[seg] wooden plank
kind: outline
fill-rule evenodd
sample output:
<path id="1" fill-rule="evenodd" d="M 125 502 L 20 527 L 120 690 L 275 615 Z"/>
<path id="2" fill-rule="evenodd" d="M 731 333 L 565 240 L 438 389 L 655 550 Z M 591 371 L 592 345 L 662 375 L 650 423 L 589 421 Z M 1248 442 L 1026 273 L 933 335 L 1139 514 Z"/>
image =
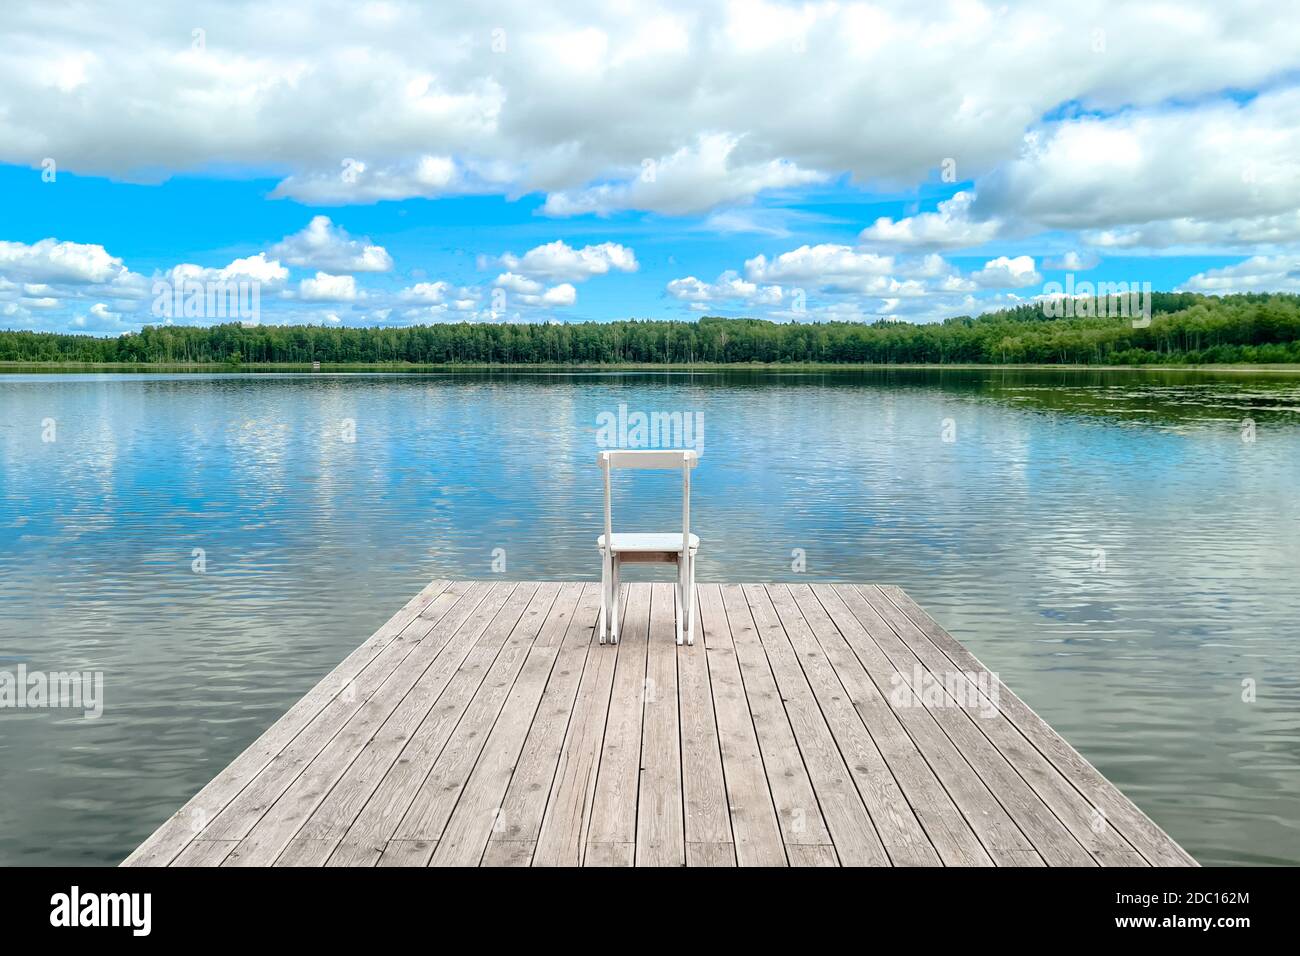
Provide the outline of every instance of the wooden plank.
<path id="1" fill-rule="evenodd" d="M 635 843 L 588 843 L 584 859 L 584 867 L 633 867 L 635 858 Z"/>
<path id="2" fill-rule="evenodd" d="M 688 867 L 736 867 L 735 847 L 731 842 L 725 843 L 686 843 L 686 859 Z"/>
<path id="3" fill-rule="evenodd" d="M 320 825 L 306 826 L 337 783 L 350 772 L 359 757 L 376 753 L 365 748 L 395 715 L 406 733 L 418 722 L 418 716 L 408 716 L 411 708 L 402 709 L 411 690 L 440 659 L 455 636 L 461 623 L 477 608 L 490 588 L 485 584 L 477 584 L 464 589 L 455 605 L 430 622 L 429 631 L 386 679 L 355 712 L 327 744 L 306 766 L 242 839 L 238 859 L 242 866 L 270 865 L 295 835 L 306 838 L 295 850 L 296 865 L 323 865 L 345 831 L 345 824 L 331 829 Z M 444 662 L 435 672 L 454 670 L 455 664 Z M 357 772 L 365 776 L 372 768 L 364 762 Z M 453 661 L 460 659 L 454 653 L 448 656 Z M 321 854 L 313 862 L 311 852 Z"/>
<path id="4" fill-rule="evenodd" d="M 702 585 L 697 589 L 700 643 L 676 647 L 672 586 L 637 584 L 624 587 L 622 644 L 603 648 L 593 641 L 599 594 L 594 584 L 436 583 L 417 596 L 127 859 L 202 866 L 422 865 L 835 865 L 869 863 L 1028 866 L 1194 864 L 1190 857 L 971 654 L 898 588 L 863 585 Z"/>
<path id="5" fill-rule="evenodd" d="M 310 810 L 300 810 L 299 816 L 307 816 L 298 834 L 311 841 L 298 850 L 301 859 L 307 861 L 306 852 L 321 853 L 315 864 L 324 865 L 365 803 L 401 753 L 402 747 L 427 715 L 514 588 L 514 584 L 479 582 L 454 609 L 448 612 L 426 638 L 417 658 L 415 653 L 404 662 L 403 674 L 389 681 L 368 703 L 375 705 L 375 713 L 344 734 L 352 754 L 335 759 L 326 750 L 302 776 L 306 782 L 317 781 L 316 789 L 322 796 Z M 383 851 L 380 843 L 364 849 L 368 857 Z M 316 763 L 322 765 L 318 773 L 312 770 Z"/>
<path id="6" fill-rule="evenodd" d="M 592 844 L 601 844 L 591 865 L 614 865 L 623 859 L 623 846 L 636 847 L 636 803 L 640 773 L 640 758 L 647 660 L 651 589 L 648 583 L 628 584 L 626 611 L 618 645 L 612 693 L 596 776 L 596 784 L 586 842 L 585 865 L 592 853 Z"/>
<path id="7" fill-rule="evenodd" d="M 237 846 L 237 841 L 196 840 L 189 844 L 172 862 L 170 866 L 201 867 L 219 867 Z"/>
<path id="8" fill-rule="evenodd" d="M 514 588 L 455 672 L 436 703 L 401 749 L 400 755 L 367 799 L 331 858 L 331 863 L 345 863 L 352 853 L 381 853 L 387 842 L 395 837 L 395 831 L 430 769 L 528 605 L 540 586 L 535 583 L 521 583 Z"/>
<path id="9" fill-rule="evenodd" d="M 252 842 L 242 846 L 225 865 L 270 865 L 296 831 L 296 826 L 289 827 L 284 820 L 293 814 L 292 808 L 281 805 L 266 823 L 261 823 L 313 760 L 328 748 L 337 735 L 395 673 L 405 659 L 419 647 L 423 637 L 436 622 L 420 617 L 410 624 L 300 733 L 218 814 L 204 831 L 206 838 L 247 840 L 257 827 L 257 833 Z M 439 618 L 460 601 L 468 583 L 459 582 L 435 599 Z M 411 639 L 402 640 L 409 632 Z"/>
<path id="10" fill-rule="evenodd" d="M 838 867 L 840 863 L 834 845 L 791 845 L 787 847 L 790 857 L 790 867 L 817 867 L 821 868 Z"/>
<path id="11" fill-rule="evenodd" d="M 685 838 L 687 842 L 712 847 L 731 847 L 726 852 L 734 866 L 735 860 L 732 832 L 716 717 L 713 704 L 708 661 L 707 640 L 701 640 L 694 646 L 684 646 L 676 648 L 680 706 L 683 798 L 685 819 Z M 692 865 L 688 846 L 687 865 Z"/>
<path id="12" fill-rule="evenodd" d="M 577 613 L 566 637 L 508 784 L 483 862 L 485 866 L 502 854 L 510 860 L 519 848 L 493 849 L 492 844 L 498 842 L 526 845 L 531 849 L 536 846 L 548 800 L 572 717 L 578 710 L 577 700 L 592 648 L 598 646 L 595 641 L 600 595 L 597 582 L 584 585 Z M 611 653 L 609 673 L 613 677 Z"/>
<path id="13" fill-rule="evenodd" d="M 601 754 L 619 649 L 622 645 L 598 645 L 590 648 L 560 752 L 555 774 L 544 810 L 532 862 L 532 866 L 579 866 L 583 861 L 585 838 L 594 800 L 599 758 Z M 620 592 L 621 621 L 627 621 L 627 585 Z M 512 815 L 506 820 L 507 832 L 511 824 Z"/>
<path id="14" fill-rule="evenodd" d="M 823 816 L 841 861 L 845 866 L 887 866 L 890 860 L 832 732 L 799 665 L 767 593 L 761 585 L 742 585 L 741 589 L 776 683 Z"/>
<path id="15" fill-rule="evenodd" d="M 1050 865 L 1091 866 L 1097 863 L 1003 755 L 992 744 L 964 710 L 944 694 L 941 687 L 935 689 L 935 706 L 928 705 L 924 694 L 911 692 L 912 675 L 919 669 L 926 674 L 924 667 L 907 646 L 852 585 L 837 585 L 834 589 L 845 605 L 866 629 L 895 670 L 891 698 L 900 713 L 924 710 L 932 716 L 960 753 L 975 770 L 1033 846 Z"/>
<path id="16" fill-rule="evenodd" d="M 791 845 L 830 845 L 832 841 L 765 652 L 740 585 L 722 585 L 721 590 L 723 603 L 761 753 L 770 791 L 778 814 L 783 840 L 788 850 Z"/>
<path id="17" fill-rule="evenodd" d="M 377 861 L 377 867 L 422 867 L 435 850 L 435 844 L 421 840 L 389 840 Z"/>
<path id="18" fill-rule="evenodd" d="M 683 806 L 681 737 L 679 714 L 674 584 L 656 582 L 651 588 L 648 659 L 644 690 L 644 711 L 636 820 L 636 865 L 641 866 L 685 866 L 685 836 Z"/>
<path id="19" fill-rule="evenodd" d="M 319 861 L 328 857 L 329 850 L 333 848 L 333 843 L 329 841 L 322 841 L 301 837 L 295 837 L 290 839 L 286 847 L 274 860 L 273 865 L 277 867 L 313 867 L 321 865 Z M 327 848 L 323 851 L 312 844 L 327 843 Z M 245 862 L 244 865 L 267 865 Z"/>
<path id="20" fill-rule="evenodd" d="M 475 765 L 539 634 L 549 627 L 556 627 L 562 635 L 568 623 L 568 614 L 551 626 L 547 620 L 560 591 L 560 584 L 548 582 L 540 585 L 528 607 L 509 637 L 457 726 L 437 758 L 394 834 L 394 839 L 439 840 Z M 540 660 L 539 666 L 546 675 L 554 661 L 554 654 Z"/>
<path id="21" fill-rule="evenodd" d="M 530 867 L 536 845 L 534 841 L 499 841 L 495 840 L 489 842 L 480 865 L 487 867 Z"/>
<path id="22" fill-rule="evenodd" d="M 1181 866 L 1198 865 L 1194 859 L 1009 688 L 999 681 L 1000 695 L 998 707 L 1036 748 L 1074 784 L 1089 803 L 1102 811 L 1106 818 L 1154 866 Z M 954 638 L 900 588 L 893 586 L 881 586 L 880 591 L 916 624 L 922 633 L 960 669 L 989 675 L 990 680 L 995 679 L 986 666 L 971 652 Z"/>
<path id="23" fill-rule="evenodd" d="M 1034 849 L 1034 845 L 1013 819 L 987 781 L 974 756 L 968 757 L 948 735 L 936 718 L 940 713 L 922 706 L 907 683 L 901 682 L 899 670 L 877 642 L 876 635 L 892 634 L 884 623 L 871 614 L 865 623 L 846 605 L 835 587 L 827 585 L 813 588 L 816 596 L 878 688 L 894 717 L 903 725 L 954 802 L 960 809 L 995 864 L 1002 865 L 1007 854 Z M 1092 864 L 1084 853 L 1080 865 Z M 1077 860 L 1081 858 L 1077 853 L 1063 858 Z"/>
<path id="24" fill-rule="evenodd" d="M 993 861 L 965 817 L 881 693 L 849 641 L 870 646 L 869 659 L 890 674 L 894 670 L 841 603 L 838 608 L 848 635 L 842 634 L 817 596 L 824 588 L 805 585 L 791 585 L 788 589 L 812 636 L 842 684 L 852 708 L 866 728 L 944 864 L 951 866 L 993 866 Z M 950 759 L 943 761 L 941 771 L 952 785 L 956 781 L 958 794 L 973 789 L 976 795 L 964 801 L 979 821 L 1000 817 L 1022 847 L 1030 846 L 976 775 L 952 749 L 949 741 L 927 715 L 921 715 L 924 725 L 917 729 L 921 738 L 938 738 Z M 796 648 L 804 654 L 806 638 L 800 629 L 791 632 Z M 829 599 L 839 602 L 831 591 Z"/>
<path id="25" fill-rule="evenodd" d="M 941 860 L 854 707 L 840 681 L 799 610 L 788 588 L 782 585 L 754 586 L 750 609 L 759 600 L 762 614 L 776 617 L 776 625 L 764 630 L 764 640 L 773 639 L 767 651 L 776 671 L 778 658 L 782 660 L 781 668 L 790 672 L 788 681 L 781 684 L 789 709 L 792 695 L 810 694 L 834 743 L 838 746 L 845 774 L 852 780 L 892 865 L 922 866 L 939 865 Z"/>
<path id="26" fill-rule="evenodd" d="M 987 693 L 964 671 L 957 667 L 922 634 L 917 626 L 873 585 L 855 589 L 878 615 L 885 621 L 911 653 L 945 690 L 945 695 L 982 733 L 1085 849 L 1100 863 L 1103 852 L 1110 865 L 1147 866 L 1147 862 L 1083 797 L 1002 714 L 997 704 L 1000 699 L 1000 680 L 988 686 Z"/>
<path id="27" fill-rule="evenodd" d="M 122 862 L 126 866 L 162 866 L 173 860 L 247 784 L 263 770 L 277 754 L 322 712 L 422 611 L 450 586 L 450 580 L 434 580 L 413 597 L 370 637 L 353 651 L 178 811 L 165 821 Z"/>
<path id="28" fill-rule="evenodd" d="M 706 658 L 713 708 L 716 716 L 719 746 L 724 772 L 728 815 L 731 822 L 737 862 L 742 866 L 782 866 L 787 864 L 787 856 L 772 794 L 770 790 L 719 586 L 708 584 L 698 586 L 699 622 Z"/>
<path id="29" fill-rule="evenodd" d="M 563 585 L 489 735 L 441 836 L 431 866 L 471 866 L 480 863 L 492 832 L 506 829 L 501 806 L 522 748 L 559 655 L 561 644 L 570 632 L 578 633 L 588 644 L 595 627 L 599 598 L 594 589 L 587 589 L 588 603 L 582 606 L 583 586 L 577 582 Z"/>

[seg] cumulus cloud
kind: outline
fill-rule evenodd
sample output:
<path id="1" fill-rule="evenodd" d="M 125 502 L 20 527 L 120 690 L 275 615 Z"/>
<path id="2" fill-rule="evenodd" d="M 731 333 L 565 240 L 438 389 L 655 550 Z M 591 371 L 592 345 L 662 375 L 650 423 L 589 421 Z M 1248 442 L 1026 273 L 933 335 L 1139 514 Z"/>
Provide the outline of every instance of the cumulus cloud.
<path id="1" fill-rule="evenodd" d="M 522 256 L 506 253 L 500 257 L 500 262 L 508 269 L 526 276 L 573 281 L 580 281 L 612 271 L 635 272 L 639 267 L 633 249 L 616 243 L 608 242 L 575 249 L 561 239 L 529 250 Z"/>
<path id="2" fill-rule="evenodd" d="M 1194 275 L 1181 285 L 1177 290 L 1219 295 L 1250 292 L 1300 292 L 1300 257 L 1293 255 L 1254 256 L 1234 265 L 1213 269 Z"/>
<path id="3" fill-rule="evenodd" d="M 1027 254 L 1012 258 L 1003 256 L 990 260 L 979 270 L 970 274 L 970 280 L 982 288 L 1019 288 L 1042 283 L 1043 279 L 1036 269 L 1034 259 Z"/>
<path id="4" fill-rule="evenodd" d="M 1062 270 L 1074 272 L 1088 271 L 1096 267 L 1101 261 L 1097 254 L 1089 251 L 1081 253 L 1077 251 L 1071 250 L 1058 257 L 1045 258 L 1042 263 L 1043 268 L 1049 270 Z"/>
<path id="5" fill-rule="evenodd" d="M 270 249 L 270 254 L 293 266 L 324 270 L 336 273 L 351 272 L 386 272 L 394 268 L 391 256 L 382 246 L 371 244 L 368 239 L 354 239 L 342 228 L 333 224 L 327 216 L 319 215 L 312 218 L 303 230 L 285 238 Z"/>
<path id="6" fill-rule="evenodd" d="M 698 310 L 704 310 L 709 304 L 731 302 L 762 306 L 778 306 L 785 298 L 785 292 L 780 285 L 772 284 L 761 286 L 755 282 L 743 279 L 735 271 L 726 271 L 711 284 L 692 276 L 671 280 L 666 287 L 667 293 L 673 298 L 686 303 Z"/>
<path id="7" fill-rule="evenodd" d="M 539 293 L 543 287 L 541 282 L 510 272 L 499 275 L 494 281 L 494 286 L 513 292 L 526 295 Z"/>
<path id="8" fill-rule="evenodd" d="M 457 160 L 449 156 L 422 155 L 413 161 L 392 161 L 379 164 L 353 158 L 343 159 L 337 169 L 315 169 L 288 177 L 277 185 L 271 194 L 272 198 L 291 198 L 307 204 L 329 206 L 403 200 L 413 198 L 436 198 L 452 195 L 509 191 L 518 174 L 517 166 L 503 161 Z"/>
<path id="9" fill-rule="evenodd" d="M 57 156 L 60 170 L 145 179 L 222 164 L 288 169 L 276 195 L 323 203 L 369 202 L 486 188 L 508 195 L 544 190 L 555 213 L 633 208 L 703 210 L 818 175 L 850 174 L 857 183 L 923 180 L 947 156 L 972 180 L 1017 157 L 1025 130 L 1065 102 L 1103 111 L 1181 102 L 1196 116 L 1201 98 L 1225 89 L 1253 89 L 1288 74 L 1300 58 L 1300 34 L 1277 27 L 1275 8 L 1188 1 L 1177 18 L 1160 5 L 1099 6 L 1090 18 L 1106 28 L 1107 55 L 1093 53 L 1074 0 L 973 4 L 782 4 L 762 0 L 565 10 L 515 3 L 488 10 L 465 5 L 344 4 L 323 17 L 304 3 L 198 2 L 179 8 L 145 4 L 90 7 L 72 24 L 60 24 L 34 9 L 10 11 L 0 41 L 0 161 L 33 166 Z M 201 50 L 186 43 L 195 23 L 257 24 L 259 29 L 224 29 Z M 639 177 L 645 158 L 655 158 L 662 175 L 647 183 Z"/>
<path id="10" fill-rule="evenodd" d="M 548 195 L 542 211 L 546 215 L 564 217 L 585 214 L 606 215 L 628 209 L 647 210 L 672 215 L 707 212 L 720 204 L 746 202 L 764 190 L 777 189 L 824 181 L 828 177 L 822 172 L 801 169 L 795 164 L 780 158 L 742 164 L 731 160 L 740 139 L 732 134 L 701 135 L 697 142 L 658 159 L 645 159 L 634 177 L 621 182 L 598 185 L 574 192 L 557 192 Z"/>
<path id="11" fill-rule="evenodd" d="M 452 290 L 451 283 L 441 281 L 418 283 L 401 291 L 398 297 L 405 301 L 433 304 L 443 303 Z"/>
<path id="12" fill-rule="evenodd" d="M 820 244 L 814 246 L 806 245 L 779 255 L 770 260 L 762 254 L 748 260 L 744 264 L 746 277 L 755 282 L 783 282 L 796 285 L 812 285 L 824 288 L 863 290 L 868 287 L 885 288 L 897 264 L 893 257 L 858 251 L 846 245 L 832 244 Z"/>
<path id="13" fill-rule="evenodd" d="M 515 305 L 560 307 L 573 305 L 576 301 L 576 289 L 571 283 L 563 283 L 547 288 L 540 281 L 510 272 L 499 275 L 493 282 L 493 286 L 510 294 L 510 299 Z"/>
<path id="14" fill-rule="evenodd" d="M 354 301 L 363 295 L 358 289 L 355 277 L 351 275 L 333 275 L 319 270 L 314 277 L 301 280 L 299 287 L 299 298 L 308 301 L 335 301 L 339 302 Z"/>
<path id="15" fill-rule="evenodd" d="M 69 324 L 69 330 L 81 332 L 94 332 L 102 334 L 116 334 L 136 328 L 135 324 L 126 322 L 121 314 L 111 311 L 107 304 L 100 302 L 94 304 L 85 312 L 74 317 Z"/>
<path id="16" fill-rule="evenodd" d="M 1279 245 L 1300 242 L 1300 90 L 1285 88 L 1264 93 L 1244 103 L 1224 98 L 1207 100 L 1191 107 L 1162 104 L 1105 115 L 1071 117 L 1034 127 L 1025 136 L 1018 156 L 997 166 L 979 180 L 976 191 L 960 191 L 932 212 L 897 220 L 882 217 L 860 234 L 863 244 L 942 248 L 979 245 L 1009 234 L 1027 235 L 1047 230 L 1080 230 L 1083 242 L 1094 247 L 1129 250 Z"/>
<path id="17" fill-rule="evenodd" d="M 210 268 L 187 263 L 179 264 L 170 270 L 169 277 L 173 282 L 195 281 L 199 282 L 243 280 L 258 282 L 268 287 L 279 287 L 288 279 L 289 271 L 276 260 L 269 260 L 264 252 L 253 256 L 237 259 L 222 268 Z"/>
<path id="18" fill-rule="evenodd" d="M 756 243 L 738 273 L 683 264 L 666 295 L 689 306 L 730 303 L 779 315 L 796 289 L 822 295 L 807 314 L 921 317 L 994 300 L 992 290 L 1026 288 L 1042 281 L 1033 258 L 989 247 L 982 267 L 963 274 L 936 253 L 1053 232 L 1045 249 L 1078 248 L 1042 262 L 1042 269 L 1083 271 L 1104 254 L 1225 248 L 1255 263 L 1202 272 L 1187 282 L 1217 288 L 1290 287 L 1285 256 L 1300 243 L 1300 32 L 1277 28 L 1275 10 L 1189 1 L 1174 18 L 1160 5 L 1078 5 L 1076 0 L 979 4 L 725 2 L 558 10 L 513 2 L 489 11 L 443 5 L 343 4 L 324 18 L 300 0 L 274 4 L 198 2 L 181 10 L 141 4 L 91 8 L 70 28 L 33 9 L 6 10 L 0 38 L 0 162 L 32 166 L 57 157 L 59 171 L 141 181 L 216 168 L 281 179 L 272 196 L 310 204 L 338 205 L 486 193 L 513 200 L 532 193 L 523 213 L 560 217 L 651 211 L 635 228 L 658 226 L 662 216 L 699 216 L 685 227 L 748 238 L 799 234 L 784 254 Z M 493 259 L 479 289 L 422 281 L 398 291 L 363 286 L 356 276 L 393 270 L 388 250 L 318 215 L 266 251 L 219 268 L 183 263 L 154 277 L 255 280 L 287 290 L 274 307 L 320 320 L 303 300 L 391 306 L 386 322 L 422 310 L 429 316 L 501 316 L 481 308 L 488 293 L 501 290 L 533 317 L 576 302 L 576 284 L 641 268 L 631 247 L 612 242 L 575 247 L 562 240 Z M 13 323 L 65 308 L 56 321 L 108 322 L 95 305 L 127 322 L 149 283 L 102 246 L 50 239 L 0 243 L 1 311 Z M 825 235 L 812 228 L 842 215 L 855 185 L 884 198 L 929 182 L 941 168 L 956 194 L 917 214 L 836 222 Z M 226 30 L 203 50 L 186 43 L 195 22 L 259 26 Z M 786 204 L 820 183 L 835 191 L 836 205 Z M 1080 15 L 1106 28 L 1106 56 L 1094 54 Z M 348 322 L 380 312 L 348 309 Z"/>
<path id="19" fill-rule="evenodd" d="M 997 169 L 979 183 L 973 214 L 1013 218 L 1051 229 L 1105 230 L 1134 223 L 1142 227 L 1125 240 L 1107 242 L 1103 231 L 1100 244 L 1164 244 L 1213 236 L 1216 230 L 1207 224 L 1233 224 L 1232 232 L 1248 232 L 1251 219 L 1285 217 L 1291 232 L 1300 188 L 1300 89 L 1288 88 L 1261 94 L 1247 103 L 1216 99 L 1189 109 L 1164 106 L 1126 111 L 1110 116 L 1086 116 L 1057 122 L 1027 134 L 1020 156 Z"/>
<path id="20" fill-rule="evenodd" d="M 1185 217 L 1112 229 L 1083 231 L 1081 236 L 1085 242 L 1099 249 L 1116 249 L 1130 253 L 1141 250 L 1173 251 L 1180 248 L 1202 251 L 1215 248 L 1232 249 L 1248 246 L 1282 246 L 1300 242 L 1300 209 L 1275 215 L 1233 218 L 1215 222 Z"/>
<path id="21" fill-rule="evenodd" d="M 573 305 L 576 301 L 576 289 L 572 284 L 563 283 L 545 290 L 540 301 L 544 305 L 560 307 Z"/>
<path id="22" fill-rule="evenodd" d="M 940 249 L 981 245 L 997 237 L 1004 227 L 1000 218 L 974 222 L 970 217 L 970 210 L 975 197 L 972 192 L 958 191 L 951 199 L 937 203 L 937 210 L 897 220 L 883 216 L 860 233 L 859 241 L 865 245 L 870 244 Z"/>
<path id="23" fill-rule="evenodd" d="M 0 275 L 11 279 L 80 284 L 101 284 L 120 279 L 128 272 L 121 258 L 110 255 L 102 245 L 60 241 L 53 238 L 46 238 L 30 245 L 20 242 L 0 241 Z"/>

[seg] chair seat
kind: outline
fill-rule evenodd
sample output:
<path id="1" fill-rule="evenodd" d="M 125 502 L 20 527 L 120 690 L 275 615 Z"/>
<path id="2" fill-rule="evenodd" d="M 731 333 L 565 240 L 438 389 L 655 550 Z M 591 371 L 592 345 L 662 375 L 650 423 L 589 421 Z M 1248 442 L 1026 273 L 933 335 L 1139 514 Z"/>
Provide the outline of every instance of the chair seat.
<path id="1" fill-rule="evenodd" d="M 611 534 L 612 550 L 616 553 L 660 552 L 681 552 L 682 533 L 616 533 Z M 690 552 L 695 553 L 699 547 L 699 538 L 694 534 L 689 534 Z M 598 537 L 597 546 L 603 553 L 605 549 L 605 534 Z"/>

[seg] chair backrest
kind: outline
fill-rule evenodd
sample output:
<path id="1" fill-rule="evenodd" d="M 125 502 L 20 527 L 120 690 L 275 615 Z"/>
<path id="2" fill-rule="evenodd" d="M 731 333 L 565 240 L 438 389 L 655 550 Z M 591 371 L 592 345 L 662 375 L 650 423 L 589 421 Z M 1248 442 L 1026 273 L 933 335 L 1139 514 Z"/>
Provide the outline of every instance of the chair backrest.
<path id="1" fill-rule="evenodd" d="M 602 468 L 604 483 L 605 520 L 605 533 L 607 544 L 612 534 L 611 472 L 614 468 L 663 470 L 681 468 L 683 481 L 682 492 L 683 551 L 689 550 L 690 482 L 690 470 L 698 465 L 698 453 L 692 449 L 682 450 L 613 450 L 601 451 L 598 456 L 598 465 Z"/>

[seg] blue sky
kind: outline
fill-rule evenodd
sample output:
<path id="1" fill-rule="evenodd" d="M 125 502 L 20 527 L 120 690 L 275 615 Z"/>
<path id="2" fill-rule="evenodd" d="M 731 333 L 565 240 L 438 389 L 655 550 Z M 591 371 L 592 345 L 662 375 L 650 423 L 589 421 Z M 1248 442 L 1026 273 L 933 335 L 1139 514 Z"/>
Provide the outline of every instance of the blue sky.
<path id="1" fill-rule="evenodd" d="M 1037 300 L 1052 281 L 1125 282 L 1217 293 L 1300 290 L 1300 103 L 1298 31 L 1276 26 L 1265 4 L 1229 17 L 1209 3 L 1187 21 L 1115 4 L 806 4 L 747 2 L 562 10 L 504 3 L 487 14 L 400 3 L 239 3 L 168 12 L 105 4 L 67 23 L 45 7 L 0 12 L 0 327 L 114 334 L 170 320 L 155 308 L 158 284 L 257 282 L 261 321 L 398 326 L 447 321 L 564 321 L 752 315 L 787 321 L 900 319 L 921 322 Z M 204 314 L 169 319 L 204 324 L 220 319 Z"/>

